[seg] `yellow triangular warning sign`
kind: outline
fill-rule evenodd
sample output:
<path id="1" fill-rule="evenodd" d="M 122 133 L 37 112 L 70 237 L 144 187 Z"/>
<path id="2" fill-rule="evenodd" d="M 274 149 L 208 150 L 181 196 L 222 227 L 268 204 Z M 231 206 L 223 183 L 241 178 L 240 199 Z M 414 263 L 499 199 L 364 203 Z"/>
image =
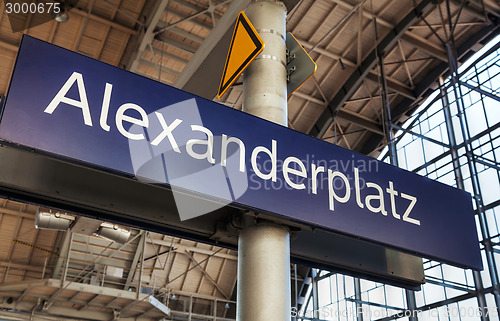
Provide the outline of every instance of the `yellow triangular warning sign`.
<path id="1" fill-rule="evenodd" d="M 264 44 L 262 40 L 244 12 L 242 10 L 238 16 L 226 60 L 225 66 L 220 84 L 217 97 L 220 98 L 231 85 L 239 76 L 250 63 L 264 48 Z"/>

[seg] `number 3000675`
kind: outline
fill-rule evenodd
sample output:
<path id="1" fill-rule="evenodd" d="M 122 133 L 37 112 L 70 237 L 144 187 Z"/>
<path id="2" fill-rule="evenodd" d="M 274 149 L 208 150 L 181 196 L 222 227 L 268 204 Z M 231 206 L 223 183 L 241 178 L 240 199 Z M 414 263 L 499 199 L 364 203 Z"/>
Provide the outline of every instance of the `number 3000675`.
<path id="1" fill-rule="evenodd" d="M 46 13 L 59 13 L 61 10 L 60 3 L 56 2 L 52 3 L 48 2 L 42 3 L 33 3 L 35 2 L 30 3 L 22 2 L 23 3 L 15 2 L 17 3 L 5 2 L 5 11 L 7 14 L 32 13 L 32 14 L 39 13 L 41 14 Z"/>

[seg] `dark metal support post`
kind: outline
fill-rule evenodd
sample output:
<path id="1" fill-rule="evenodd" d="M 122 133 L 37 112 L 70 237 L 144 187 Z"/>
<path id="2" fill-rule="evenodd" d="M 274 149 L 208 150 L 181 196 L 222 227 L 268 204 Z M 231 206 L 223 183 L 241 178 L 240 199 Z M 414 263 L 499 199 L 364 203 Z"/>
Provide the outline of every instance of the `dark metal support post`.
<path id="1" fill-rule="evenodd" d="M 460 169 L 459 154 L 458 156 L 457 146 L 453 123 L 446 89 L 444 84 L 444 80 L 440 76 L 439 80 L 440 94 L 442 101 L 446 127 L 449 140 L 449 148 L 451 153 L 456 183 L 458 188 L 465 190 L 464 182 L 462 173 Z M 478 306 L 482 311 L 486 311 L 487 303 L 483 292 L 484 288 L 481 276 L 478 271 L 473 271 L 473 275 L 477 296 Z M 481 317 L 481 321 L 489 321 L 489 316 L 482 312 Z"/>
<path id="2" fill-rule="evenodd" d="M 406 289 L 405 292 L 406 296 L 407 306 L 408 310 L 411 311 L 410 315 L 408 316 L 408 320 L 411 321 L 416 321 L 418 320 L 417 315 L 417 308 L 415 296 L 415 292 L 412 290 L 410 290 Z"/>
<path id="3" fill-rule="evenodd" d="M 398 166 L 398 163 L 396 146 L 394 143 L 394 133 L 392 128 L 391 111 L 390 105 L 387 88 L 387 84 L 385 72 L 384 67 L 384 58 L 379 55 L 378 59 L 380 74 L 380 79 L 382 87 L 381 94 L 383 106 L 382 108 L 384 121 L 384 131 L 388 145 L 389 151 L 390 163 L 393 165 Z"/>
<path id="4" fill-rule="evenodd" d="M 482 243 L 485 249 L 486 259 L 488 265 L 496 306 L 500 309 L 500 284 L 494 254 L 493 247 L 487 223 L 486 213 L 485 213 L 481 190 L 478 178 L 478 174 L 476 162 L 473 156 L 472 148 L 470 140 L 470 133 L 465 115 L 465 107 L 459 81 L 458 65 L 455 47 L 452 37 L 446 45 L 448 55 L 450 71 L 450 83 L 455 95 L 459 121 L 460 121 L 460 128 L 464 143 L 465 154 L 467 159 L 467 165 L 470 172 L 475 204 L 477 208 L 480 227 L 483 238 Z"/>
<path id="5" fill-rule="evenodd" d="M 319 318 L 319 313 L 318 315 L 319 309 L 319 300 L 318 281 L 319 281 L 318 276 L 315 269 L 313 269 L 315 268 L 311 269 L 311 273 L 312 283 L 311 282 L 312 288 L 311 295 L 313 306 L 313 311 L 314 311 L 313 315 L 315 318 Z"/>
<path id="6" fill-rule="evenodd" d="M 356 312 L 356 320 L 359 321 L 363 321 L 363 310 L 362 303 L 360 303 L 362 299 L 361 294 L 361 283 L 359 278 L 354 278 L 354 286 L 355 296 L 356 304 L 355 302 Z"/>
<path id="7" fill-rule="evenodd" d="M 391 117 L 391 111 L 387 88 L 386 77 L 384 67 L 384 61 L 382 56 L 378 56 L 378 60 L 380 73 L 382 86 L 381 93 L 382 101 L 383 105 L 382 107 L 384 119 L 384 129 L 388 147 L 388 153 L 391 165 L 399 166 L 398 162 L 396 145 L 394 139 L 394 135 Z M 408 310 L 412 311 L 409 317 L 408 316 L 409 321 L 416 321 L 418 320 L 417 316 L 414 312 L 417 308 L 414 291 L 410 290 L 405 290 L 407 306 Z"/>

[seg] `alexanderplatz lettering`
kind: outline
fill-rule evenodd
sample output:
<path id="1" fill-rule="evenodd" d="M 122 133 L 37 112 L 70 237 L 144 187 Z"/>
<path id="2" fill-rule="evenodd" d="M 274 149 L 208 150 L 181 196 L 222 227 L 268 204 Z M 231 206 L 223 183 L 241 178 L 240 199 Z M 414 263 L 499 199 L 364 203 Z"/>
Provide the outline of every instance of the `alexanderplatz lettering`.
<path id="1" fill-rule="evenodd" d="M 420 225 L 418 218 L 411 217 L 412 210 L 417 202 L 417 197 L 395 190 L 394 183 L 390 181 L 383 187 L 373 182 L 366 182 L 366 187 L 376 193 L 363 196 L 361 192 L 359 168 L 354 167 L 354 196 L 352 196 L 350 182 L 345 173 L 320 166 L 312 163 L 308 169 L 299 158 L 290 155 L 283 162 L 281 174 L 288 185 L 293 189 L 306 190 L 306 184 L 290 177 L 294 176 L 310 180 L 310 193 L 318 195 L 318 180 L 326 174 L 328 179 L 329 211 L 335 211 L 335 202 L 346 203 L 353 198 L 359 208 L 365 208 L 374 213 L 379 213 L 411 224 Z M 193 158 L 215 164 L 214 152 L 214 136 L 211 130 L 203 126 L 184 124 L 183 119 L 166 119 L 161 112 L 155 112 L 156 121 L 161 125 L 162 131 L 150 141 L 150 145 L 157 146 L 167 139 L 176 153 L 182 153 L 176 139 L 176 129 L 180 126 L 189 126 L 193 132 L 200 132 L 207 136 L 205 140 L 195 139 L 187 140 L 186 153 Z M 44 113 L 53 114 L 59 108 L 80 107 L 85 125 L 93 127 L 90 107 L 87 97 L 83 75 L 77 72 L 73 72 L 46 108 Z M 133 103 L 125 103 L 119 106 L 114 117 L 114 123 L 118 131 L 126 138 L 132 140 L 146 140 L 144 133 L 132 133 L 126 129 L 127 123 L 148 128 L 151 121 L 146 112 L 141 106 Z M 271 147 L 257 146 L 251 151 L 250 162 L 253 171 L 260 179 L 276 181 L 278 174 L 277 157 L 278 141 L 271 138 Z M 246 145 L 241 139 L 223 134 L 220 153 L 220 166 L 227 166 L 228 144 L 237 144 L 239 152 L 239 172 L 246 172 Z M 113 87 L 111 83 L 106 83 L 103 96 L 99 120 L 99 124 L 102 130 L 110 132 L 109 117 L 110 104 Z M 270 160 L 272 165 L 269 171 L 265 172 L 258 164 L 257 160 L 262 154 Z M 402 213 L 397 213 L 396 206 L 398 197 L 408 201 L 406 208 Z M 68 92 L 75 84 L 79 94 L 79 100 L 67 97 Z M 390 204 L 386 205 L 384 199 L 384 193 L 389 194 Z M 341 188 L 336 188 L 335 179 L 341 179 Z M 203 154 L 197 151 L 197 145 L 202 146 Z M 138 117 L 129 116 L 135 113 Z"/>

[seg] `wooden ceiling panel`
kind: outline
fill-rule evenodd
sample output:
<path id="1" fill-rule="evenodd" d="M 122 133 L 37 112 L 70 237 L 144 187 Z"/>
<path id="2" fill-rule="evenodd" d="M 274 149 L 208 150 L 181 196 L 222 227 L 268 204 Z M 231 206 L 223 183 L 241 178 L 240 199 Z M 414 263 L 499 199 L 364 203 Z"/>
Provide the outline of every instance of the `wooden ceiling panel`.
<path id="1" fill-rule="evenodd" d="M 104 42 L 104 45 L 100 54 L 99 59 L 104 62 L 111 64 L 118 67 L 122 58 L 122 53 L 124 52 L 128 42 L 130 38 L 130 35 L 122 32 L 115 29 L 111 28 Z"/>
<path id="2" fill-rule="evenodd" d="M 111 20 L 115 17 L 118 8 L 120 4 L 121 0 L 103 0 L 99 1 L 95 0 L 92 0 L 87 4 L 83 6 L 79 2 L 79 7 L 85 8 L 83 9 L 87 11 L 90 3 L 92 6 L 92 10 L 93 14 L 97 15 L 104 18 Z"/>
<path id="3" fill-rule="evenodd" d="M 88 19 L 86 23 L 85 28 L 83 34 L 84 35 L 90 38 L 96 39 L 97 40 L 101 40 L 105 38 L 107 32 L 106 31 L 106 27 L 107 25 L 103 23 L 92 19 Z"/>
<path id="4" fill-rule="evenodd" d="M 323 8 L 323 17 L 316 21 L 317 25 L 313 27 L 312 32 L 313 32 L 312 36 L 307 40 L 315 45 L 317 43 L 329 34 L 328 38 L 324 38 L 323 47 L 335 40 L 333 39 L 338 35 L 344 36 L 344 32 L 342 30 L 349 32 L 353 31 L 346 31 L 350 28 L 341 28 L 349 22 L 347 21 L 341 24 L 341 23 L 348 13 L 348 11 L 342 7 L 335 5 L 329 8 Z M 342 51 L 337 44 L 337 48 L 336 52 Z M 349 35 L 345 35 L 346 37 Z"/>
<path id="5" fill-rule="evenodd" d="M 18 217 L 8 214 L 2 213 L 1 219 L 0 230 L 0 244 L 4 250 L 0 252 L 0 261 L 4 261 L 8 262 L 11 250 L 11 248 L 15 246 L 15 243 L 12 242 L 12 239 L 17 237 L 17 233 L 15 231 L 17 230 L 18 222 L 22 217 Z"/>
<path id="6" fill-rule="evenodd" d="M 2 47 L 0 43 L 0 95 L 5 95 L 7 92 L 10 80 L 11 73 L 13 69 L 14 65 L 14 61 L 18 51 L 14 51 L 9 48 Z"/>
<path id="7" fill-rule="evenodd" d="M 75 50 L 79 36 L 82 31 L 83 26 L 84 22 L 84 18 L 79 15 L 75 14 L 70 11 L 68 21 L 64 22 L 64 25 L 58 24 L 54 36 L 53 43 L 66 49 Z"/>
<path id="8" fill-rule="evenodd" d="M 291 32 L 295 33 L 296 30 L 295 30 L 302 20 L 306 19 L 306 16 L 309 12 L 312 6 L 313 6 L 319 1 L 309 0 L 303 0 L 300 5 L 295 7 L 292 11 L 287 13 L 287 27 Z"/>
<path id="9" fill-rule="evenodd" d="M 296 130 L 303 132 L 309 131 L 315 122 L 322 112 L 325 107 L 320 105 L 315 104 L 307 103 L 304 107 L 299 119 L 296 120 L 296 127 L 295 125 Z"/>
<path id="10" fill-rule="evenodd" d="M 92 38 L 85 35 L 83 35 L 80 40 L 78 47 L 77 46 L 76 51 L 87 56 L 94 58 L 98 58 L 100 52 L 100 48 L 102 44 L 102 41 L 98 39 Z"/>
<path id="11" fill-rule="evenodd" d="M 137 21 L 142 22 L 142 20 L 140 17 L 145 4 L 146 0 L 121 0 L 120 3 L 119 9 L 116 14 L 113 20 L 119 24 L 135 29 L 138 23 Z"/>
<path id="12" fill-rule="evenodd" d="M 25 32 L 27 34 L 45 41 L 51 41 L 52 34 L 54 29 L 58 24 L 56 21 L 52 20 L 48 22 L 45 22 L 44 17 L 40 15 L 32 14 L 30 18 L 30 22 L 29 27 Z M 42 22 L 46 23 L 38 24 Z M 37 27 L 31 27 L 35 25 Z"/>
<path id="13" fill-rule="evenodd" d="M 17 32 L 13 34 L 9 18 L 6 13 L 2 13 L 6 10 L 3 6 L 3 0 L 0 4 L 1 16 L 0 26 L 0 30 L 1 40 L 11 44 L 18 45 L 21 37 L 23 33 Z M 24 24 L 26 22 L 27 16 L 23 16 L 15 16 L 11 19 L 15 19 L 15 23 L 19 22 Z"/>
<path id="14" fill-rule="evenodd" d="M 185 30 L 195 35 L 196 35 L 201 38 L 204 39 L 210 34 L 210 30 L 209 30 L 198 25 L 193 23 L 190 24 L 192 25 L 188 25 L 189 30 Z"/>
<path id="15" fill-rule="evenodd" d="M 314 1 L 310 7 L 307 11 L 303 16 L 299 16 L 299 14 L 294 15 L 293 18 L 304 22 L 299 24 L 293 28 L 293 33 L 296 37 L 309 41 L 315 34 L 318 26 L 320 26 L 322 21 L 328 14 L 334 6 L 330 3 L 322 1 Z M 311 17 L 315 17 L 314 19 Z"/>
<path id="16" fill-rule="evenodd" d="M 414 3 L 409 1 L 393 0 L 386 0 L 384 1 L 371 1 L 365 5 L 366 10 L 372 11 L 375 15 L 379 17 L 378 19 L 382 19 L 394 25 L 395 25 L 399 22 L 400 18 L 406 16 L 413 8 Z M 373 10 L 371 10 L 371 6 L 373 3 Z"/>

